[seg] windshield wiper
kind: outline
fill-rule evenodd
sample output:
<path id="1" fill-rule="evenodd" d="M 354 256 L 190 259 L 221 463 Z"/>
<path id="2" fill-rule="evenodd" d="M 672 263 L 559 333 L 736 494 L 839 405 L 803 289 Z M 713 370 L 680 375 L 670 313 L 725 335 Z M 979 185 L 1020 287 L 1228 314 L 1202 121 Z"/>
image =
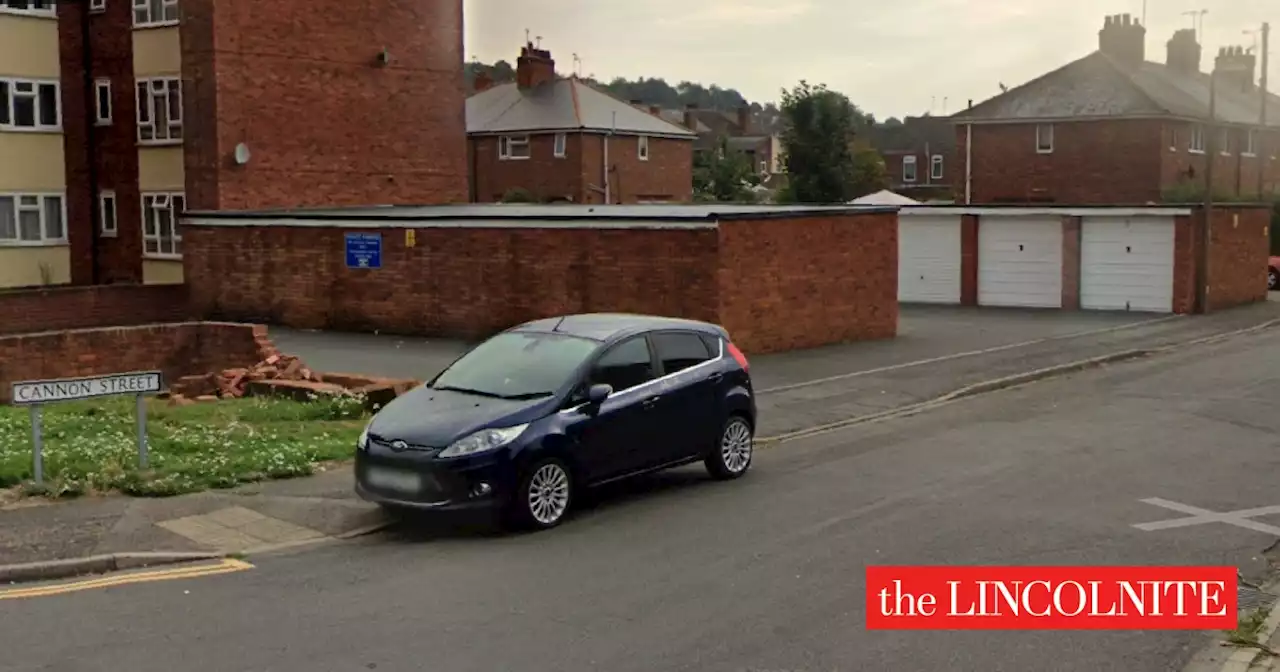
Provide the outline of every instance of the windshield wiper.
<path id="1" fill-rule="evenodd" d="M 500 398 L 507 400 L 514 400 L 518 401 L 523 400 L 531 400 L 551 396 L 555 393 L 547 390 L 542 392 L 535 392 L 511 395 L 504 395 Z"/>
<path id="2" fill-rule="evenodd" d="M 502 395 L 474 389 L 452 386 L 441 386 L 432 388 L 433 389 L 441 391 L 450 391 L 481 396 L 489 398 L 502 399 L 507 398 Z"/>

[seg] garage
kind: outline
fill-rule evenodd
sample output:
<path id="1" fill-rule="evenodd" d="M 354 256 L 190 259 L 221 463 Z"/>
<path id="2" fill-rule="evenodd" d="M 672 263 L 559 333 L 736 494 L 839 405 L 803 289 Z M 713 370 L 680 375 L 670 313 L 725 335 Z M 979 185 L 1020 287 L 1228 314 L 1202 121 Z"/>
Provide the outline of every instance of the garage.
<path id="1" fill-rule="evenodd" d="M 958 304 L 961 300 L 961 217 L 957 215 L 916 215 L 900 213 L 899 232 L 898 298 L 900 302 Z"/>
<path id="2" fill-rule="evenodd" d="M 978 305 L 993 306 L 1057 308 L 1062 307 L 1062 221 L 1060 216 L 1025 216 L 1008 214 L 985 216 L 981 219 L 978 232 Z"/>
<path id="3" fill-rule="evenodd" d="M 1122 310 L 1163 313 L 1172 313 L 1173 306 L 1175 226 L 1173 217 L 1095 217 L 1083 217 L 1081 232 L 1080 306 L 1085 309 Z"/>

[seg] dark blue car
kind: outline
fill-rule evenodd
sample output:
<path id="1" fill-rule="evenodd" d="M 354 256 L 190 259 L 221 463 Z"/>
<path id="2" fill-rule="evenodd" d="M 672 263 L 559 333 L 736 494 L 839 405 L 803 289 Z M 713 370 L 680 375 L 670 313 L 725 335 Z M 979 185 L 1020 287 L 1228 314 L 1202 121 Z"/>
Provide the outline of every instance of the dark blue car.
<path id="1" fill-rule="evenodd" d="M 536 320 L 500 333 L 466 353 L 428 383 L 396 399 L 375 416 L 359 439 L 355 464 L 356 488 L 361 497 L 393 509 L 455 510 L 494 507 L 510 522 L 539 529 L 558 525 L 581 489 L 641 474 L 701 461 L 715 479 L 733 479 L 744 475 L 751 466 L 756 410 L 748 363 L 722 327 L 704 322 L 626 314 L 588 314 Z"/>

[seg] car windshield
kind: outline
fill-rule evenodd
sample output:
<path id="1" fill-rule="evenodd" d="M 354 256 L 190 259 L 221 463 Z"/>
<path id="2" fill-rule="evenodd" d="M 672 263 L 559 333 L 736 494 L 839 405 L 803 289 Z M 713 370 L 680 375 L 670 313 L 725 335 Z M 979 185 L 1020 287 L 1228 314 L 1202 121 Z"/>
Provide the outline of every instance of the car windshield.
<path id="1" fill-rule="evenodd" d="M 473 349 L 444 371 L 432 384 L 432 388 L 506 399 L 522 399 L 549 396 L 564 385 L 578 368 L 601 345 L 596 341 L 565 335 L 509 332 L 495 336 Z"/>

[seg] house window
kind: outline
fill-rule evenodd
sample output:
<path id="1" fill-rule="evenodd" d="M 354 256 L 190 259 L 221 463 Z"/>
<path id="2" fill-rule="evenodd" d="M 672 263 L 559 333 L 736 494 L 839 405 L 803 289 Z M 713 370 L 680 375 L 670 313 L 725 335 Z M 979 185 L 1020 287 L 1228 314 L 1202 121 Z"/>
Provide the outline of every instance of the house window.
<path id="1" fill-rule="evenodd" d="M 917 161 L 915 156 L 904 156 L 902 161 L 903 175 L 903 181 L 909 183 L 917 182 Z"/>
<path id="2" fill-rule="evenodd" d="M 99 211 L 101 232 L 103 236 L 114 237 L 118 235 L 117 205 L 116 194 L 112 191 L 102 191 L 99 196 Z"/>
<path id="3" fill-rule="evenodd" d="M 142 196 L 144 256 L 164 258 L 173 258 L 181 256 L 181 235 L 178 218 L 185 209 L 185 199 L 183 193 L 149 193 Z"/>
<path id="4" fill-rule="evenodd" d="M 1036 149 L 1038 153 L 1052 153 L 1054 150 L 1054 126 L 1051 124 L 1042 124 L 1036 126 Z"/>
<path id="5" fill-rule="evenodd" d="M 22 130 L 55 131 L 60 129 L 60 94 L 57 81 L 14 79 L 0 79 L 0 130 Z"/>
<path id="6" fill-rule="evenodd" d="M 133 0 L 133 7 L 134 11 L 133 24 L 136 27 L 160 26 L 176 24 L 179 20 L 179 0 Z"/>
<path id="7" fill-rule="evenodd" d="M 518 136 L 500 136 L 499 141 L 499 158 L 502 160 L 518 160 L 529 159 L 531 155 L 529 139 L 528 135 L 522 135 Z"/>
<path id="8" fill-rule="evenodd" d="M 649 138 L 646 136 L 639 136 L 638 141 L 638 157 L 640 161 L 648 161 L 650 155 Z"/>
<path id="9" fill-rule="evenodd" d="M 563 158 L 566 156 L 567 148 L 567 135 L 564 133 L 557 133 L 554 137 L 554 156 L 557 158 Z"/>
<path id="10" fill-rule="evenodd" d="M 1219 149 L 1221 155 L 1228 156 L 1232 154 L 1231 139 L 1232 137 L 1230 129 L 1222 128 L 1219 133 Z"/>
<path id="11" fill-rule="evenodd" d="M 0 245 L 47 245 L 66 243 L 64 202 L 62 195 L 40 194 L 0 194 Z"/>
<path id="12" fill-rule="evenodd" d="M 166 144 L 181 140 L 183 136 L 181 79 L 176 78 L 141 79 L 137 83 L 137 109 L 138 139 L 142 144 Z"/>
<path id="13" fill-rule="evenodd" d="M 1258 141 L 1257 132 L 1254 130 L 1248 130 L 1246 136 L 1246 144 L 1244 154 L 1246 156 L 1253 157 L 1258 155 Z"/>
<path id="14" fill-rule="evenodd" d="M 90 0 L 90 11 L 95 12 L 101 12 L 105 11 L 106 7 L 106 0 Z"/>
<path id="15" fill-rule="evenodd" d="M 1193 153 L 1204 153 L 1205 149 L 1205 145 L 1204 130 L 1203 126 L 1196 125 L 1192 127 L 1188 147 L 1189 151 Z"/>
<path id="16" fill-rule="evenodd" d="M 0 13 L 8 13 L 56 18 L 56 9 L 55 0 L 0 0 Z"/>
<path id="17" fill-rule="evenodd" d="M 110 125 L 112 122 L 112 111 L 111 84 L 110 80 L 104 79 L 95 80 L 96 123 L 99 125 Z"/>
<path id="18" fill-rule="evenodd" d="M 1169 128 L 1169 148 L 1171 152 L 1177 152 L 1179 144 L 1179 131 L 1175 128 Z"/>
<path id="19" fill-rule="evenodd" d="M 931 179 L 936 180 L 944 179 L 944 159 L 942 155 L 933 155 L 931 159 Z"/>

